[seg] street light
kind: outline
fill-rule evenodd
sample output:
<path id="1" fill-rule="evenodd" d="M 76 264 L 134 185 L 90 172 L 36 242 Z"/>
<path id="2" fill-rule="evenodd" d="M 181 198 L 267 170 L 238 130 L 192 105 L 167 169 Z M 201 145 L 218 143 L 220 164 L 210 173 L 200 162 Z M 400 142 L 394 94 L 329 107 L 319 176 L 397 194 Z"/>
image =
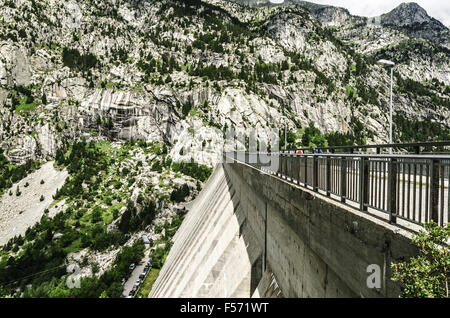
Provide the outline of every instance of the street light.
<path id="1" fill-rule="evenodd" d="M 282 116 L 282 118 L 284 121 L 285 126 L 284 137 L 285 140 L 284 145 L 284 150 L 288 149 L 287 148 L 287 118 L 286 116 Z"/>
<path id="2" fill-rule="evenodd" d="M 391 77 L 390 96 L 390 119 L 389 138 L 389 144 L 391 144 L 393 143 L 392 136 L 392 117 L 393 109 L 392 111 L 393 91 L 393 70 L 395 65 L 397 65 L 394 62 L 387 60 L 382 59 L 378 61 L 378 64 L 390 66 L 391 70 Z M 389 153 L 392 154 L 392 147 L 389 148 Z"/>

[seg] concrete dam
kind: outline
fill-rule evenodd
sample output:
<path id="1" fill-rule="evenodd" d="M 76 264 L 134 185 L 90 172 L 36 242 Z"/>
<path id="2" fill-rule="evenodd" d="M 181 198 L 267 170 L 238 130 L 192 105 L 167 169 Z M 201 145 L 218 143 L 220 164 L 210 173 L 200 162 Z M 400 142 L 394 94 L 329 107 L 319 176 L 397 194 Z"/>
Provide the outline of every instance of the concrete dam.
<path id="1" fill-rule="evenodd" d="M 390 263 L 409 258 L 417 253 L 411 242 L 411 233 L 398 227 L 356 210 L 304 187 L 290 183 L 277 175 L 265 173 L 248 164 L 237 162 L 219 164 L 197 198 L 193 201 L 185 218 L 174 238 L 174 244 L 154 285 L 149 297 L 299 297 L 398 297 L 401 288 L 391 279 Z M 379 274 L 379 283 L 372 279 L 374 274 Z"/>

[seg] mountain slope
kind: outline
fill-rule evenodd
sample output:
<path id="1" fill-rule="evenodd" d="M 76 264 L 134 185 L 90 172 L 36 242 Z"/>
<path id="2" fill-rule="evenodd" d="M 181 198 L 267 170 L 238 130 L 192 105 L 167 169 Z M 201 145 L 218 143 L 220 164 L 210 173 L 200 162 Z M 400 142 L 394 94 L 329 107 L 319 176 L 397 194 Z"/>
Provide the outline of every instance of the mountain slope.
<path id="1" fill-rule="evenodd" d="M 37 191 L 26 198 L 47 194 L 35 212 L 42 219 L 19 236 L 10 239 L 0 252 L 0 282 L 16 281 L 17 285 L 8 287 L 7 293 L 19 291 L 16 296 L 117 297 L 122 291 L 120 281 L 127 275 L 129 264 L 140 260 L 143 247 L 136 243 L 144 233 L 152 239 L 160 263 L 170 248 L 170 239 L 180 221 L 177 204 L 195 197 L 211 170 L 196 163 L 213 166 L 221 155 L 223 138 L 228 128 L 257 129 L 260 142 L 267 142 L 270 129 L 287 127 L 289 147 L 314 146 L 327 140 L 330 144 L 384 142 L 388 140 L 389 71 L 375 62 L 381 57 L 396 61 L 394 107 L 395 141 L 415 141 L 450 139 L 449 49 L 430 40 L 412 37 L 400 29 L 371 23 L 365 18 L 351 16 L 345 9 L 307 4 L 296 6 L 246 6 L 223 0 L 145 0 L 66 1 L 48 0 L 8 0 L 0 9 L 0 192 L 7 202 L 19 202 L 22 191 Z M 69 174 L 63 186 L 34 184 L 28 189 L 26 175 L 34 172 L 41 162 L 55 160 L 58 168 L 66 168 Z M 64 264 L 72 258 L 79 261 L 88 289 L 66 290 L 64 268 L 36 278 L 20 279 Z M 19 204 L 0 214 L 16 215 L 21 213 Z M 55 193 L 52 203 L 46 207 L 51 193 Z"/>
<path id="2" fill-rule="evenodd" d="M 194 149 L 201 150 L 201 145 L 188 136 L 189 129 L 196 129 L 210 141 L 217 138 L 216 129 L 222 130 L 233 125 L 248 127 L 280 127 L 282 116 L 288 116 L 291 130 L 313 122 L 324 132 L 355 132 L 351 122 L 361 122 L 365 129 L 365 136 L 374 142 L 386 141 L 386 106 L 389 75 L 372 61 L 372 55 L 364 56 L 358 41 L 367 27 L 356 29 L 359 36 L 346 29 L 333 30 L 325 27 L 305 9 L 297 6 L 244 7 L 225 1 L 152 1 L 136 2 L 120 1 L 116 6 L 84 0 L 79 2 L 50 1 L 46 8 L 43 1 L 10 2 L 2 10 L 3 21 L 0 71 L 2 87 L 0 94 L 2 123 L 0 130 L 6 154 L 24 153 L 23 158 L 51 158 L 64 141 L 94 134 L 101 138 L 126 139 L 130 137 L 164 141 L 175 148 L 174 157 L 186 143 L 193 143 Z M 425 99 L 399 94 L 395 101 L 407 117 L 415 119 L 433 118 L 448 126 L 448 108 L 434 107 Z M 418 64 L 425 66 L 427 80 L 435 78 L 448 86 L 448 62 L 444 62 L 447 52 L 437 62 L 424 57 L 428 49 L 418 52 Z M 195 154 L 197 160 L 211 163 L 212 156 Z M 432 94 L 443 94 L 430 83 L 426 85 Z M 399 66 L 401 76 L 417 79 Z"/>

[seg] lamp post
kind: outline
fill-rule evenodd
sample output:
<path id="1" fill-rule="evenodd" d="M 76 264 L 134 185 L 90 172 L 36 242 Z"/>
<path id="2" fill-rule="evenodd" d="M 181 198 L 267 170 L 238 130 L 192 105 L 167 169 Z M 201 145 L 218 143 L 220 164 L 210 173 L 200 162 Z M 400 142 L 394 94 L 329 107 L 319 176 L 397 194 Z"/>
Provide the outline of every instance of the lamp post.
<path id="1" fill-rule="evenodd" d="M 391 61 L 382 59 L 378 61 L 378 64 L 390 66 L 391 71 L 391 75 L 390 94 L 390 117 L 389 122 L 390 120 L 389 135 L 389 144 L 393 144 L 392 131 L 392 127 L 393 125 L 392 120 L 393 108 L 392 110 L 393 96 L 393 70 L 395 66 L 395 63 Z M 389 153 L 392 154 L 392 147 L 389 148 Z"/>
<path id="2" fill-rule="evenodd" d="M 284 121 L 284 127 L 285 125 L 284 130 L 284 150 L 288 149 L 287 148 L 287 118 L 286 116 L 282 116 L 282 118 Z"/>

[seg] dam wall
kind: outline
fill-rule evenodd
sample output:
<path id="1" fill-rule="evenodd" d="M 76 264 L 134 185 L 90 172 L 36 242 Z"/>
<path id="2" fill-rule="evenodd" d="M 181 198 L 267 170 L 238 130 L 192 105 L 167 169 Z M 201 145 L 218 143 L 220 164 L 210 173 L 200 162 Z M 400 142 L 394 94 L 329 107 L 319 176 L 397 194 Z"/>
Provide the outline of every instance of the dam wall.
<path id="1" fill-rule="evenodd" d="M 187 215 L 175 237 L 173 246 L 149 296 L 154 297 L 397 297 L 400 290 L 398 285 L 391 280 L 390 264 L 417 254 L 417 249 L 412 245 L 410 233 L 367 214 L 352 209 L 347 206 L 302 187 L 291 184 L 278 177 L 263 173 L 246 164 L 233 163 L 218 165 L 201 193 L 192 204 Z"/>

